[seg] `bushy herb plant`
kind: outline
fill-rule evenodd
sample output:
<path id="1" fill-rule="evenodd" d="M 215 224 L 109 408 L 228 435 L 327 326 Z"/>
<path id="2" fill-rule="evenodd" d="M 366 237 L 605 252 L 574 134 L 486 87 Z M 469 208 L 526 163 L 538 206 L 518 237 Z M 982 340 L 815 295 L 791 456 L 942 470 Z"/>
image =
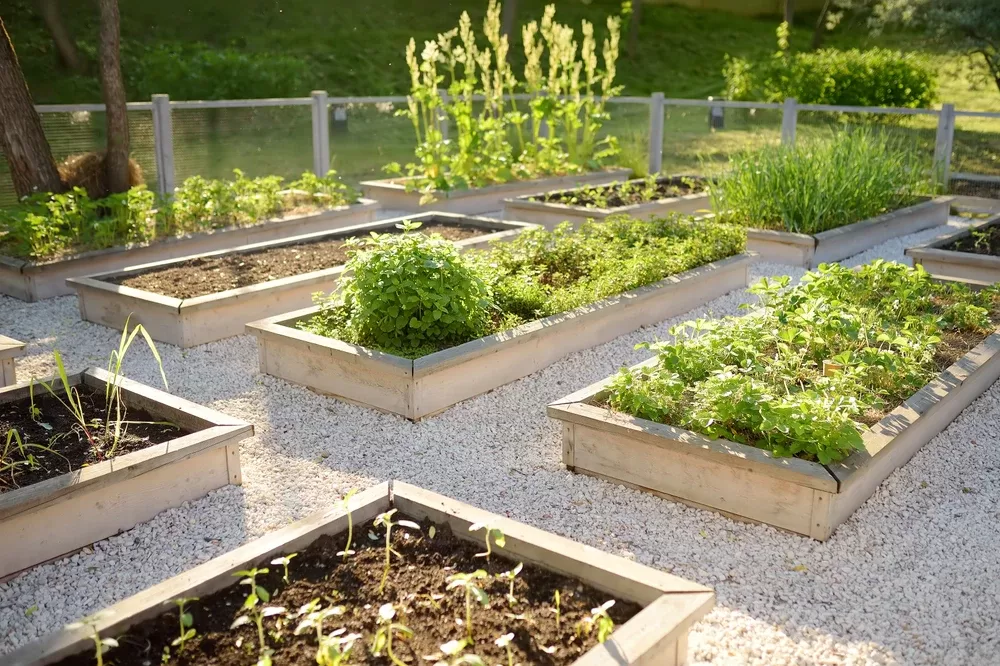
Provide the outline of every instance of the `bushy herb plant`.
<path id="1" fill-rule="evenodd" d="M 186 179 L 170 198 L 159 197 L 141 184 L 123 193 L 96 200 L 90 198 L 81 187 L 65 193 L 32 195 L 13 208 L 0 209 L 0 253 L 27 259 L 51 259 L 73 253 L 148 242 L 183 234 L 236 225 L 248 226 L 291 211 L 334 207 L 351 203 L 357 195 L 332 171 L 322 178 L 308 172 L 286 186 L 279 176 L 249 178 L 236 168 L 233 180 L 211 180 L 196 176 Z"/>
<path id="2" fill-rule="evenodd" d="M 912 204 L 918 195 L 932 190 L 924 164 L 916 151 L 884 133 L 864 128 L 827 138 L 802 142 L 793 147 L 775 145 L 739 153 L 732 158 L 729 172 L 711 189 L 712 205 L 725 221 L 750 227 L 813 234 L 850 224 Z"/>
<path id="3" fill-rule="evenodd" d="M 412 79 L 407 109 L 400 111 L 412 121 L 417 138 L 416 161 L 403 168 L 394 163 L 387 166 L 388 173 L 411 175 L 410 185 L 424 192 L 429 201 L 434 191 L 467 188 L 551 174 L 573 173 L 595 168 L 619 151 L 614 137 L 599 138 L 599 131 L 607 118 L 606 101 L 621 89 L 613 85 L 620 37 L 620 17 L 609 17 L 602 50 L 603 68 L 599 67 L 594 25 L 584 20 L 578 38 L 573 29 L 554 21 L 555 5 L 547 5 L 541 21 L 530 21 L 522 30 L 526 64 L 520 81 L 510 64 L 508 36 L 501 34 L 500 3 L 490 0 L 483 26 L 484 46 L 475 31 L 468 13 L 463 11 L 458 27 L 438 35 L 436 41 L 427 41 L 418 56 L 417 43 L 411 38 L 406 50 L 406 60 Z M 503 96 L 526 92 L 533 97 L 523 105 Z M 440 123 L 450 122 L 456 134 L 445 139 Z M 438 91 L 443 88 L 448 94 L 444 100 Z"/>
<path id="4" fill-rule="evenodd" d="M 708 436 L 761 447 L 781 456 L 794 456 L 827 464 L 841 460 L 862 446 L 862 432 L 917 391 L 945 367 L 991 332 L 1000 318 L 1000 288 L 995 286 L 976 293 L 962 285 L 934 283 L 925 271 L 879 260 L 854 271 L 832 263 L 806 275 L 798 286 L 788 287 L 789 279 L 763 280 L 751 289 L 761 300 L 747 316 L 687 322 L 670 330 L 675 340 L 651 345 L 658 357 L 654 365 L 621 371 L 610 385 L 607 402 L 612 409 L 691 430 Z"/>
<path id="5" fill-rule="evenodd" d="M 352 248 L 347 268 L 355 273 L 342 280 L 342 292 L 317 296 L 321 311 L 299 327 L 317 334 L 409 357 L 419 356 L 594 302 L 743 251 L 745 244 L 744 228 L 675 216 L 641 221 L 625 216 L 612 216 L 600 223 L 585 223 L 575 232 L 567 223 L 550 232 L 540 228 L 524 231 L 511 241 L 495 244 L 487 251 L 460 254 L 442 240 L 410 233 L 399 235 L 375 235 Z"/>

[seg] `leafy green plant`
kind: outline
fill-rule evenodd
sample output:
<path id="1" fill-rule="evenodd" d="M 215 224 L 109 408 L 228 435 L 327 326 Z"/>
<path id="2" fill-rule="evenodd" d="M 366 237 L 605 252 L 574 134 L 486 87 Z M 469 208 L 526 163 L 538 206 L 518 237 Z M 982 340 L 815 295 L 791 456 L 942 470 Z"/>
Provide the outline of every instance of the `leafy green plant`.
<path id="1" fill-rule="evenodd" d="M 392 509 L 378 515 L 373 522 L 374 527 L 385 527 L 385 563 L 383 575 L 379 587 L 379 594 L 383 593 L 387 580 L 391 565 L 391 556 L 395 555 L 400 558 L 403 556 L 391 547 L 391 531 L 394 526 L 398 526 L 416 530 L 420 529 L 419 525 L 413 521 L 405 520 L 393 521 L 392 518 L 398 509 Z"/>
<path id="2" fill-rule="evenodd" d="M 474 635 L 472 621 L 472 604 L 473 600 L 485 607 L 489 602 L 488 594 L 478 585 L 476 581 L 488 578 L 487 572 L 481 569 L 470 573 L 456 573 L 447 578 L 447 589 L 461 589 L 464 593 L 466 614 L 465 621 L 467 633 L 466 639 L 470 645 L 474 643 Z"/>
<path id="3" fill-rule="evenodd" d="M 16 473 L 23 468 L 33 472 L 41 467 L 41 463 L 35 455 L 35 451 L 53 454 L 65 458 L 48 446 L 24 442 L 19 432 L 14 428 L 10 428 L 7 432 L 3 448 L 0 452 L 0 475 L 10 474 L 10 482 L 13 487 L 18 487 Z"/>
<path id="4" fill-rule="evenodd" d="M 411 119 L 417 138 L 416 162 L 406 165 L 405 172 L 414 179 L 409 184 L 425 193 L 424 200 L 432 200 L 434 191 L 466 188 L 555 173 L 571 173 L 598 166 L 618 152 L 617 142 L 611 137 L 597 138 L 607 117 L 606 102 L 621 89 L 613 85 L 620 34 L 620 18 L 609 16 L 602 52 L 604 67 L 599 69 L 593 24 L 583 21 L 579 43 L 574 37 L 573 29 L 554 21 L 555 5 L 548 5 L 540 22 L 531 20 L 522 31 L 526 62 L 521 82 L 510 65 L 508 36 L 501 33 L 500 3 L 490 0 L 483 26 L 486 47 L 480 45 L 467 12 L 462 13 L 458 27 L 438 35 L 436 41 L 428 41 L 418 57 L 416 41 L 411 39 L 405 51 L 412 84 L 407 108 L 399 113 Z M 511 95 L 523 91 L 532 96 L 525 110 Z M 443 121 L 455 126 L 455 138 L 445 139 L 441 127 Z M 401 174 L 405 170 L 396 162 L 386 166 L 388 173 Z M 443 86 L 448 91 L 446 100 L 438 92 Z M 542 135 L 543 125 L 549 127 L 549 136 Z"/>
<path id="5" fill-rule="evenodd" d="M 272 653 L 266 643 L 263 621 L 265 618 L 285 613 L 286 609 L 282 607 L 263 606 L 270 601 L 270 594 L 267 589 L 257 583 L 257 576 L 268 574 L 270 569 L 264 568 L 254 568 L 247 570 L 241 570 L 232 575 L 242 577 L 239 585 L 247 585 L 250 589 L 241 609 L 247 612 L 235 619 L 230 628 L 234 629 L 252 622 L 256 627 L 260 660 L 269 663 Z"/>
<path id="6" fill-rule="evenodd" d="M 509 581 L 509 589 L 507 597 L 508 603 L 512 605 L 516 605 L 517 599 L 514 594 L 514 587 L 517 576 L 523 569 L 523 563 L 518 563 L 514 568 L 508 571 L 496 574 L 497 579 Z"/>
<path id="7" fill-rule="evenodd" d="M 91 615 L 87 616 L 76 622 L 68 624 L 66 628 L 72 630 L 89 628 L 89 636 L 94 644 L 95 661 L 97 666 L 103 666 L 104 662 L 103 655 L 111 649 L 119 646 L 118 641 L 112 637 L 101 637 L 97 627 L 98 622 L 113 612 L 111 611 L 102 611 Z"/>
<path id="8" fill-rule="evenodd" d="M 293 553 L 276 558 L 269 563 L 273 566 L 283 566 L 283 575 L 282 580 L 287 586 L 289 583 L 289 575 L 288 577 L 290 563 L 293 558 L 297 557 L 298 553 Z"/>
<path id="9" fill-rule="evenodd" d="M 578 624 L 576 628 L 577 635 L 589 635 L 596 627 L 597 635 L 597 639 L 599 643 L 604 643 L 614 630 L 614 623 L 607 611 L 615 604 L 615 600 L 610 600 L 596 608 L 592 609 L 591 615 L 582 619 Z"/>
<path id="10" fill-rule="evenodd" d="M 297 613 L 296 617 L 302 618 L 294 632 L 295 635 L 300 635 L 308 631 L 315 631 L 318 646 L 316 656 L 317 663 L 321 666 L 338 666 L 348 661 L 355 642 L 361 638 L 360 634 L 352 633 L 344 636 L 346 630 L 342 628 L 334 631 L 329 634 L 324 634 L 324 623 L 331 618 L 342 616 L 347 609 L 343 606 L 332 605 L 323 609 L 319 599 L 313 599 L 310 603 L 302 606 Z"/>
<path id="11" fill-rule="evenodd" d="M 855 270 L 832 264 L 806 275 L 797 287 L 789 287 L 789 279 L 762 280 L 750 290 L 760 299 L 749 316 L 685 323 L 670 330 L 674 340 L 650 345 L 657 355 L 655 364 L 621 371 L 610 384 L 607 404 L 615 410 L 688 429 L 712 437 L 761 447 L 780 456 L 794 456 L 827 464 L 841 460 L 862 446 L 862 431 L 910 397 L 974 342 L 991 332 L 1000 318 L 1000 289 L 994 286 L 976 293 L 961 285 L 935 283 L 925 271 L 879 260 Z"/>
<path id="12" fill-rule="evenodd" d="M 388 603 L 380 606 L 377 623 L 377 629 L 372 646 L 372 651 L 375 656 L 379 656 L 384 650 L 392 663 L 396 666 L 408 666 L 394 654 L 392 646 L 393 640 L 396 633 L 403 639 L 413 637 L 413 631 L 400 622 L 395 621 L 396 611 L 392 604 Z"/>
<path id="13" fill-rule="evenodd" d="M 767 146 L 757 150 L 748 150 L 732 156 L 730 171 L 710 190 L 713 207 L 723 221 L 744 226 L 813 234 L 864 220 L 914 203 L 916 196 L 933 190 L 917 151 L 887 134 L 868 129 L 858 129 L 848 133 L 839 133 L 831 138 L 800 142 L 794 146 Z"/>
<path id="14" fill-rule="evenodd" d="M 184 597 L 173 600 L 178 609 L 179 636 L 172 641 L 171 645 L 178 648 L 178 652 L 183 652 L 187 642 L 196 636 L 197 632 L 194 627 L 194 619 L 192 614 L 186 610 L 186 606 L 192 602 L 198 601 L 198 597 Z"/>
<path id="15" fill-rule="evenodd" d="M 343 557 L 343 561 L 346 561 L 348 556 L 356 553 L 351 548 L 353 537 L 353 520 L 350 505 L 350 500 L 357 492 L 357 488 L 352 488 L 346 492 L 341 501 L 347 514 L 348 524 L 347 541 L 344 549 L 336 554 Z"/>
<path id="16" fill-rule="evenodd" d="M 505 536 L 502 530 L 484 522 L 479 522 L 470 525 L 469 532 L 476 532 L 480 530 L 484 530 L 485 552 L 475 554 L 475 557 L 485 557 L 488 562 L 492 553 L 491 541 L 501 548 L 505 547 Z"/>

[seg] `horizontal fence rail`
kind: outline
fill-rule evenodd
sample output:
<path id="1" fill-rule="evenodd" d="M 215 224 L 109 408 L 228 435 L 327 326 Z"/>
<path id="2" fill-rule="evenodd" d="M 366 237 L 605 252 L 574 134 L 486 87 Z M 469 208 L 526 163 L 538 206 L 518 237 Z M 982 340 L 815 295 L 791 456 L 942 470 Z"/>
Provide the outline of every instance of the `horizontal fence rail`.
<path id="1" fill-rule="evenodd" d="M 237 167 L 252 175 L 272 173 L 291 178 L 310 170 L 322 176 L 332 167 L 352 182 L 380 176 L 383 164 L 413 160 L 414 139 L 409 120 L 393 114 L 409 102 L 407 96 L 328 96 L 325 91 L 314 91 L 311 97 L 269 99 L 173 101 L 166 95 L 154 95 L 150 102 L 127 103 L 134 159 L 140 164 L 146 182 L 162 194 L 173 193 L 176 183 L 190 176 L 224 177 Z M 702 99 L 677 99 L 657 92 L 649 96 L 621 96 L 606 100 L 612 112 L 602 134 L 618 136 L 623 149 L 631 151 L 624 161 L 634 169 L 668 173 L 716 172 L 725 170 L 731 156 L 739 151 L 776 143 L 786 145 L 857 125 L 875 126 L 900 138 L 928 156 L 928 166 L 945 187 L 959 180 L 967 186 L 993 188 L 1000 197 L 1000 112 L 955 110 L 949 103 L 937 109 L 800 104 L 792 98 L 781 103 Z M 104 148 L 104 104 L 35 105 L 56 158 Z M 0 154 L 0 206 L 16 202 L 4 158 Z M 528 102 L 534 96 L 516 93 L 505 98 Z M 439 118 L 443 134 L 448 137 L 448 117 Z M 474 95 L 472 101 L 485 102 L 484 95 Z"/>

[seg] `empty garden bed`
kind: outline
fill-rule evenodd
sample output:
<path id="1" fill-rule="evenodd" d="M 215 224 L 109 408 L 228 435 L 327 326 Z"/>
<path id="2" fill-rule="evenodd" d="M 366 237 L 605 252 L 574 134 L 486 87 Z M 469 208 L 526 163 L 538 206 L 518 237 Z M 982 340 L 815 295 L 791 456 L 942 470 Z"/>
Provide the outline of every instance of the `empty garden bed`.
<path id="1" fill-rule="evenodd" d="M 82 319 L 121 329 L 129 315 L 134 322 L 145 324 L 155 339 L 185 348 L 241 334 L 247 321 L 310 305 L 314 292 L 334 290 L 343 272 L 349 240 L 377 233 L 397 233 L 401 218 L 340 229 L 134 267 L 124 271 L 68 280 L 77 291 Z M 492 240 L 504 240 L 529 225 L 434 212 L 406 218 L 421 225 L 421 233 L 437 234 L 464 249 L 483 246 Z"/>
<path id="2" fill-rule="evenodd" d="M 94 637 L 115 639 L 106 658 L 117 663 L 141 663 L 153 654 L 204 665 L 244 663 L 261 657 L 278 664 L 316 664 L 320 654 L 351 652 L 351 663 L 417 663 L 424 660 L 468 663 L 538 663 L 584 666 L 635 664 L 681 665 L 687 662 L 687 629 L 714 606 L 714 595 L 708 588 L 397 481 L 375 487 L 131 597 L 83 622 L 81 627 L 64 629 L 7 656 L 9 666 L 84 665 L 94 662 Z M 386 562 L 390 545 L 398 558 Z M 186 625 L 177 613 L 189 613 Z"/>

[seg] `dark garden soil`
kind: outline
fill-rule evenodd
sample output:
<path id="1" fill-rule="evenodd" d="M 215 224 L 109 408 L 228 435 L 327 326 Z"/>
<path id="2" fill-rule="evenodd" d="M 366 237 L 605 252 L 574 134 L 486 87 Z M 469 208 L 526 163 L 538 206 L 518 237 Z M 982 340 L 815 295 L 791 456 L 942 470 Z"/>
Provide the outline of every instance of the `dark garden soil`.
<path id="1" fill-rule="evenodd" d="M 686 195 L 703 191 L 706 187 L 699 182 L 690 183 L 678 180 L 666 180 L 656 183 L 655 189 L 650 193 L 642 182 L 636 184 L 616 183 L 605 186 L 598 186 L 563 192 L 553 192 L 533 199 L 533 200 L 554 203 L 559 203 L 590 208 L 615 208 Z"/>
<path id="2" fill-rule="evenodd" d="M 271 571 L 256 580 L 270 595 L 268 606 L 285 608 L 284 613 L 263 619 L 267 645 L 274 650 L 273 663 L 277 666 L 316 666 L 317 637 L 313 629 L 295 637 L 299 609 L 314 600 L 325 607 L 342 606 L 344 613 L 328 618 L 322 627 L 326 636 L 339 629 L 362 635 L 354 645 L 349 664 L 391 665 L 386 653 L 376 657 L 371 652 L 381 605 L 391 603 L 397 612 L 395 619 L 414 632 L 409 639 L 395 632 L 392 643 L 394 656 L 410 665 L 432 664 L 443 657 L 440 645 L 466 637 L 464 592 L 459 589 L 446 590 L 448 576 L 485 569 L 491 577 L 478 581 L 489 597 L 486 608 L 473 601 L 472 624 L 475 644 L 466 650 L 491 664 L 508 664 L 506 651 L 493 641 L 511 632 L 514 664 L 568 665 L 597 643 L 595 631 L 580 638 L 575 626 L 610 597 L 566 577 L 526 565 L 514 580 L 515 605 L 506 599 L 510 583 L 494 576 L 512 569 L 517 563 L 494 556 L 488 561 L 475 555 L 484 548 L 454 537 L 447 526 L 438 526 L 432 539 L 429 535 L 431 523 L 424 521 L 419 532 L 393 527 L 393 547 L 402 557 L 394 558 L 384 593 L 378 591 L 384 568 L 384 531 L 380 528 L 369 537 L 370 525 L 355 525 L 353 547 L 358 551 L 344 562 L 335 554 L 345 546 L 346 534 L 323 537 L 289 561 L 289 584 L 282 582 L 283 566 L 264 563 Z M 196 636 L 188 642 L 183 652 L 172 646 L 169 666 L 246 666 L 255 662 L 258 646 L 254 623 L 230 629 L 247 596 L 248 586 L 236 584 L 235 578 L 233 586 L 190 604 Z M 179 635 L 176 609 L 133 627 L 117 639 L 120 644 L 105 655 L 105 662 L 125 666 L 160 663 L 163 650 Z M 619 601 L 608 610 L 617 627 L 641 610 L 635 603 Z M 94 659 L 92 651 L 61 661 L 59 666 L 92 666 Z M 560 593 L 560 614 L 558 627 L 553 599 L 557 589 Z"/>
<path id="3" fill-rule="evenodd" d="M 35 386 L 34 405 L 40 411 L 33 420 L 30 398 L 0 404 L 0 454 L 4 450 L 10 430 L 15 430 L 37 464 L 33 466 L 18 464 L 27 457 L 17 450 L 16 440 L 11 439 L 11 444 L 0 463 L 0 494 L 54 477 L 107 459 L 113 446 L 113 436 L 104 434 L 104 428 L 90 424 L 95 418 L 104 421 L 106 414 L 105 390 L 82 385 L 77 386 L 77 391 L 94 445 L 89 439 L 84 429 L 67 408 L 40 386 Z M 119 456 L 176 438 L 187 433 L 174 425 L 159 423 L 133 423 L 163 421 L 149 413 L 138 409 L 128 409 L 127 401 L 122 397 L 125 406 L 124 421 L 134 422 L 124 425 L 125 433 L 120 439 L 113 455 Z M 50 450 L 39 449 L 28 444 L 45 446 Z M 13 470 L 5 468 L 12 463 L 16 463 Z"/>
<path id="4" fill-rule="evenodd" d="M 119 278 L 106 278 L 112 283 L 183 299 L 206 295 L 342 265 L 347 259 L 345 237 L 340 239 L 317 241 L 251 252 L 193 259 L 180 264 Z M 445 239 L 455 241 L 490 233 L 482 228 L 448 224 L 430 224 L 420 228 L 421 233 L 438 233 Z"/>
<path id="5" fill-rule="evenodd" d="M 1000 256 L 1000 226 L 989 226 L 942 247 L 941 249 L 992 256 Z"/>

